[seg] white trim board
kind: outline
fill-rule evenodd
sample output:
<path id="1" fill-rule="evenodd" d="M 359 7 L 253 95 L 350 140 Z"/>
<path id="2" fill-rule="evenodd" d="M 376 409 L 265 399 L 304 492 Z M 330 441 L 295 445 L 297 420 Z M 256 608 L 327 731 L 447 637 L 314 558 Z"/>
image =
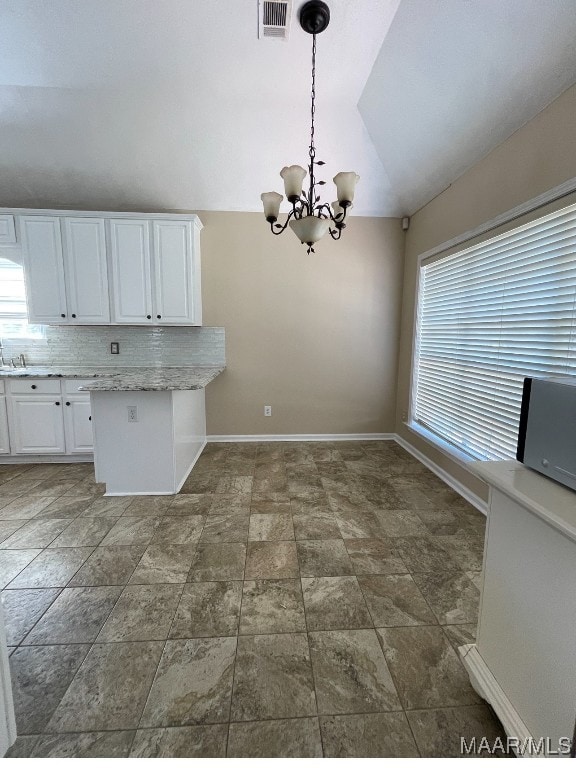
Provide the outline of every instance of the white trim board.
<path id="1" fill-rule="evenodd" d="M 103 493 L 105 497 L 115 497 L 128 495 L 133 496 L 146 496 L 150 495 L 159 496 L 164 495 L 166 496 L 178 494 L 186 481 L 190 473 L 199 459 L 208 441 L 205 440 L 200 451 L 198 453 L 183 476 L 175 491 L 168 491 L 151 494 L 149 491 L 133 492 L 129 494 L 125 494 L 122 492 Z"/>
<path id="2" fill-rule="evenodd" d="M 94 456 L 91 452 L 84 454 L 53 454 L 33 455 L 29 454 L 15 455 L 14 454 L 0 455 L 0 465 L 15 464 L 29 464 L 52 463 L 92 463 L 94 460 Z"/>
<path id="3" fill-rule="evenodd" d="M 180 212 L 178 213 L 160 212 L 110 211 L 82 210 L 51 208 L 47 209 L 37 208 L 18 208 L 0 207 L 0 214 L 17 215 L 41 215 L 46 216 L 96 218 L 138 219 L 145 218 L 164 220 L 190 221 L 200 230 L 204 227 L 197 214 Z"/>
<path id="4" fill-rule="evenodd" d="M 4 757 L 9 747 L 13 745 L 16 740 L 17 735 L 11 679 L 3 609 L 0 606 L 0 757 Z"/>
<path id="5" fill-rule="evenodd" d="M 488 511 L 488 503 L 479 497 L 454 478 L 447 472 L 400 436 L 396 434 L 395 439 L 398 444 L 417 459 L 478 510 L 486 516 Z"/>
<path id="6" fill-rule="evenodd" d="M 476 644 L 467 644 L 458 648 L 461 659 L 468 673 L 472 686 L 479 696 L 486 701 L 493 708 L 505 731 L 507 736 L 517 738 L 519 742 L 525 744 L 533 740 L 532 735 L 507 696 L 486 664 L 479 652 Z M 528 752 L 524 752 L 520 757 L 533 757 Z"/>
<path id="7" fill-rule="evenodd" d="M 356 433 L 352 434 L 297 434 L 275 435 L 271 434 L 259 435 L 207 435 L 207 443 L 232 442 L 283 442 L 296 441 L 309 442 L 332 441 L 370 441 L 395 440 L 397 436 L 393 433 Z"/>
<path id="8" fill-rule="evenodd" d="M 484 234 L 498 227 L 506 224 L 521 216 L 532 212 L 543 206 L 554 202 L 576 191 L 576 176 L 542 194 L 535 197 L 487 221 L 472 229 L 462 233 L 418 255 L 419 264 L 424 260 L 434 256 Z"/>

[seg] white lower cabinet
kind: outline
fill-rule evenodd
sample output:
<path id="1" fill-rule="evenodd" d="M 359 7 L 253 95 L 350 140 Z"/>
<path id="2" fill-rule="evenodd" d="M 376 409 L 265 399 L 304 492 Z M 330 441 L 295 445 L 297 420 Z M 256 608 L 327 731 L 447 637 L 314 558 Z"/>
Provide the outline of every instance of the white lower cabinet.
<path id="1" fill-rule="evenodd" d="M 12 452 L 16 454 L 62 454 L 66 451 L 62 408 L 61 395 L 24 395 L 12 395 L 9 399 L 9 417 Z"/>
<path id="2" fill-rule="evenodd" d="M 91 453 L 93 450 L 93 438 L 91 418 L 91 408 L 89 396 L 81 395 L 67 396 L 64 408 L 64 420 L 66 447 L 66 452 L 71 454 L 86 453 Z"/>
<path id="3" fill-rule="evenodd" d="M 574 603 L 574 587 L 576 583 L 576 497 L 574 492 L 518 463 L 509 460 L 471 462 L 472 472 L 490 485 L 490 499 L 487 525 L 480 608 L 476 644 L 462 646 L 460 653 L 475 689 L 495 710 L 508 736 L 527 751 L 518 753 L 519 757 L 567 756 L 574 728 L 576 711 L 576 607 Z"/>
<path id="4" fill-rule="evenodd" d="M 0 454 L 10 454 L 10 446 L 7 415 L 6 404 L 6 397 L 0 394 Z"/>
<path id="5" fill-rule="evenodd" d="M 16 455 L 72 455 L 93 452 L 92 429 L 89 394 L 78 393 L 79 381 L 28 379 L 15 379 L 9 382 L 6 401 L 9 431 L 9 441 L 5 442 L 8 450 L 2 451 L 2 412 L 0 403 L 0 452 Z"/>

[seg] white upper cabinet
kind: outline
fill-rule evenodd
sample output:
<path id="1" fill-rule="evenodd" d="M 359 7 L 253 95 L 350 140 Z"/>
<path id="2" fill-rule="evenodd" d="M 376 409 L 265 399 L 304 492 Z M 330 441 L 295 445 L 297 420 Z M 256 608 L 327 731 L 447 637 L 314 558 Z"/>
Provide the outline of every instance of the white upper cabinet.
<path id="1" fill-rule="evenodd" d="M 25 271 L 29 322 L 44 324 L 101 324 L 110 322 L 104 220 L 95 218 L 65 218 L 53 216 L 24 215 L 20 217 Z"/>
<path id="2" fill-rule="evenodd" d="M 28 215 L 20 217 L 20 222 L 22 237 L 29 322 L 44 324 L 66 323 L 68 314 L 65 291 L 62 245 L 59 217 Z"/>
<path id="3" fill-rule="evenodd" d="M 105 226 L 104 218 L 64 218 L 65 245 L 64 252 L 64 267 L 69 320 L 84 324 L 101 324 L 110 322 L 110 314 L 106 251 Z"/>
<path id="4" fill-rule="evenodd" d="M 198 231 L 191 221 L 173 220 L 134 220 L 111 219 L 111 262 L 112 266 L 114 323 L 147 324 L 201 325 L 200 272 L 199 241 Z M 150 248 L 150 233 L 152 237 L 152 248 Z"/>
<path id="5" fill-rule="evenodd" d="M 111 256 L 114 302 L 114 322 L 131 324 L 152 323 L 152 292 L 150 275 L 151 269 L 149 239 L 149 222 L 145 220 L 125 219 L 113 219 L 110 223 Z"/>
<path id="6" fill-rule="evenodd" d="M 25 270 L 29 321 L 41 324 L 67 324 L 198 325 L 202 324 L 200 270 L 200 222 L 196 216 L 94 213 L 70 211 L 14 211 L 14 213 L 0 213 L 0 219 L 18 216 Z"/>
<path id="7" fill-rule="evenodd" d="M 0 245 L 4 246 L 7 245 L 15 245 L 17 242 L 15 227 L 15 222 L 14 215 L 8 214 L 0 214 Z"/>
<path id="8" fill-rule="evenodd" d="M 155 312 L 153 319 L 157 322 L 176 325 L 201 324 L 200 309 L 198 300 L 200 275 L 198 259 L 194 259 L 194 235 L 192 223 L 183 221 L 153 221 L 153 248 Z"/>

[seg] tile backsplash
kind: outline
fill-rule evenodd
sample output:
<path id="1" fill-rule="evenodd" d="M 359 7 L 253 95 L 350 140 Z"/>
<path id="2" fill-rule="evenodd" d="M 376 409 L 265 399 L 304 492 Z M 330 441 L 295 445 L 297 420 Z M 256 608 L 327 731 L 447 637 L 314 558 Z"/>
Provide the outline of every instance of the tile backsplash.
<path id="1" fill-rule="evenodd" d="M 45 327 L 46 337 L 42 339 L 2 339 L 5 362 L 23 353 L 28 365 L 57 365 L 72 366 L 92 364 L 110 367 L 149 366 L 158 367 L 200 365 L 219 366 L 225 364 L 225 329 L 221 327 L 143 327 L 117 326 L 49 326 Z M 110 342 L 118 342 L 120 346 L 120 355 L 110 355 Z"/>

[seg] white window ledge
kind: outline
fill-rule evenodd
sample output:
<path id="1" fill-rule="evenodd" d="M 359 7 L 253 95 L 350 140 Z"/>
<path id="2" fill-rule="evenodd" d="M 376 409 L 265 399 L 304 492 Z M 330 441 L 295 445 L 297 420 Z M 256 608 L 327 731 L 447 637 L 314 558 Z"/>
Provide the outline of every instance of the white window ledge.
<path id="1" fill-rule="evenodd" d="M 411 431 L 430 444 L 435 448 L 461 466 L 466 468 L 469 463 L 478 460 L 466 453 L 447 441 L 436 435 L 421 425 L 413 421 L 408 422 L 404 422 L 405 426 Z"/>

